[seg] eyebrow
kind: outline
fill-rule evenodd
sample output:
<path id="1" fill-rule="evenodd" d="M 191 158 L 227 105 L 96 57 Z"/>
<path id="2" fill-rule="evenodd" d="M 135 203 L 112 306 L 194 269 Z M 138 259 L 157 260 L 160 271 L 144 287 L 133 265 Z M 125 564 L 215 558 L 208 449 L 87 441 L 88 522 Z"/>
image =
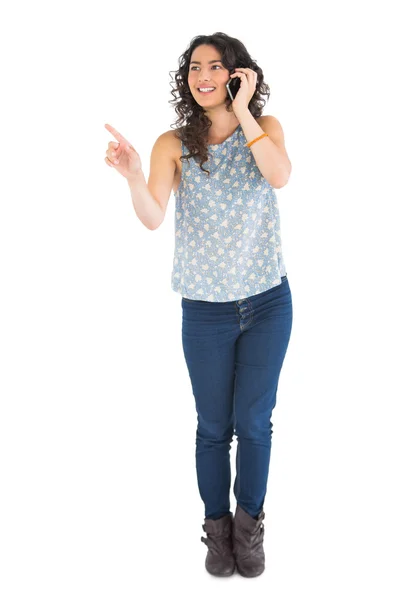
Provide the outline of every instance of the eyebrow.
<path id="1" fill-rule="evenodd" d="M 222 62 L 221 60 L 217 59 L 218 60 L 213 60 L 209 61 L 209 64 L 217 62 Z M 191 61 L 190 64 L 202 64 L 198 61 Z"/>

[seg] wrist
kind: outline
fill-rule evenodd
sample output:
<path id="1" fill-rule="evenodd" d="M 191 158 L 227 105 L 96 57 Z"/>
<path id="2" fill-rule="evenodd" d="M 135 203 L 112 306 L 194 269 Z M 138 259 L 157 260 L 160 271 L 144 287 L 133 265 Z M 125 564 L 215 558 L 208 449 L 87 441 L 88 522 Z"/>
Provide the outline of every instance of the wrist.
<path id="1" fill-rule="evenodd" d="M 145 180 L 144 175 L 142 169 L 139 169 L 137 172 L 127 177 L 128 184 L 129 186 L 133 186 L 140 182 L 146 181 Z"/>
<path id="2" fill-rule="evenodd" d="M 240 118 L 241 119 L 249 114 L 251 114 L 249 109 L 247 108 L 242 108 L 234 110 L 235 114 L 235 115 L 238 119 L 240 122 Z"/>

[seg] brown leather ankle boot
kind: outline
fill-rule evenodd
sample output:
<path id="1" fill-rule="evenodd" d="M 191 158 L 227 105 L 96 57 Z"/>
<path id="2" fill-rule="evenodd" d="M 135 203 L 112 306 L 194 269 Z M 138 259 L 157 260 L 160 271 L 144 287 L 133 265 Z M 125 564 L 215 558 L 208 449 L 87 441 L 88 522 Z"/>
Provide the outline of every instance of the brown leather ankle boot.
<path id="1" fill-rule="evenodd" d="M 260 512 L 256 520 L 238 505 L 237 506 L 233 523 L 233 530 L 232 534 L 233 544 L 233 551 L 236 562 L 236 566 L 239 574 L 245 577 L 254 577 L 259 575 L 265 570 L 265 556 L 263 547 L 264 529 L 262 522 L 265 516 L 263 511 Z"/>
<path id="2" fill-rule="evenodd" d="M 205 564 L 206 569 L 210 574 L 218 576 L 229 576 L 233 574 L 235 570 L 235 562 L 232 550 L 232 520 L 233 516 L 231 512 L 225 515 L 219 519 L 215 520 L 205 518 L 205 522 L 202 527 L 207 534 L 207 538 L 201 536 L 201 541 L 207 545 L 208 549 Z"/>

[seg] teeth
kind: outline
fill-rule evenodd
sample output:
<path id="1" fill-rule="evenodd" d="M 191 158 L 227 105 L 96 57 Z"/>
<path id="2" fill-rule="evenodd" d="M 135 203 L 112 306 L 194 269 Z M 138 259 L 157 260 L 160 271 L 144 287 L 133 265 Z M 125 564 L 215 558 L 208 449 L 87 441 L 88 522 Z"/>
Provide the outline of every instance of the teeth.
<path id="1" fill-rule="evenodd" d="M 209 91 L 211 91 L 215 89 L 216 88 L 199 88 L 199 90 L 204 92 Z"/>

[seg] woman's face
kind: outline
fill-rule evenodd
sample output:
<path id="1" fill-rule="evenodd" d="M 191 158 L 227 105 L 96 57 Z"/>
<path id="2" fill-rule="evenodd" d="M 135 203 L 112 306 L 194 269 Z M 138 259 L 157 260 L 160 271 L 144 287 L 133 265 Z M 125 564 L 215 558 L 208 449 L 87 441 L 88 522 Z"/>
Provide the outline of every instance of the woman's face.
<path id="1" fill-rule="evenodd" d="M 221 56 L 218 50 L 212 46 L 208 45 L 201 45 L 194 50 L 190 59 L 188 79 L 188 83 L 191 93 L 198 104 L 206 107 L 224 102 L 227 95 L 226 83 L 230 80 L 229 72 L 223 65 L 221 61 Z M 211 87 L 216 88 L 211 93 L 201 93 L 198 88 L 208 88 Z"/>

